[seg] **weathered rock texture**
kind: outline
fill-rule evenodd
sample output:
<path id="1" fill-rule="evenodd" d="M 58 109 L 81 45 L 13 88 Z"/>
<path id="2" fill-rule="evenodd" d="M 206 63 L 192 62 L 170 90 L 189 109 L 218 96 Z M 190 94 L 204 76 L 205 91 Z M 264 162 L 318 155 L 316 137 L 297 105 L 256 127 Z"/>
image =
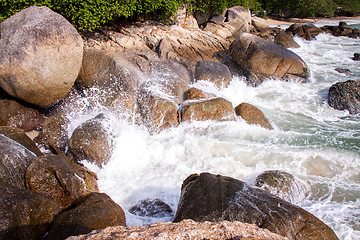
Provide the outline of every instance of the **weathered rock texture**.
<path id="1" fill-rule="evenodd" d="M 279 43 L 284 46 L 288 48 L 298 48 L 300 47 L 294 40 L 292 33 L 286 33 L 285 31 L 281 30 L 275 37 L 274 39 L 276 43 Z"/>
<path id="2" fill-rule="evenodd" d="M 60 210 L 53 200 L 41 194 L 25 189 L 21 189 L 10 187 L 5 188 L 0 188 L 0 240 L 8 240 L 6 239 L 18 240 L 24 239 L 31 240 L 35 240 L 42 239 L 46 232 L 46 230 L 53 218 Z"/>
<path id="3" fill-rule="evenodd" d="M 296 24 L 292 24 L 287 30 L 286 28 L 286 32 L 292 32 L 293 35 L 296 35 L 303 38 L 307 40 L 311 40 L 315 38 L 318 34 L 322 33 L 323 31 L 322 29 L 317 27 L 312 24 L 304 24 L 294 23 Z"/>
<path id="4" fill-rule="evenodd" d="M 216 95 L 202 91 L 202 90 L 195 88 L 191 87 L 193 88 L 189 88 L 184 94 L 184 100 L 195 100 L 206 99 L 215 98 L 216 96 Z"/>
<path id="5" fill-rule="evenodd" d="M 103 229 L 110 226 L 126 226 L 124 212 L 121 207 L 111 200 L 110 197 L 103 193 L 92 193 L 79 198 L 67 209 L 56 216 L 52 222 L 48 233 L 43 240 L 52 240 L 65 239 L 70 236 L 74 236 L 82 234 L 86 234 L 94 230 Z"/>
<path id="6" fill-rule="evenodd" d="M 170 206 L 161 200 L 159 199 L 144 199 L 139 202 L 135 205 L 130 208 L 129 212 L 135 215 L 142 216 L 147 216 L 151 217 L 160 218 L 169 216 L 172 212 L 172 210 Z"/>
<path id="7" fill-rule="evenodd" d="M 206 222 L 201 222 L 201 223 L 190 220 L 184 220 L 179 223 L 164 223 L 162 222 L 146 226 L 139 226 L 124 228 L 126 227 L 110 227 L 100 231 L 93 232 L 87 235 L 83 235 L 75 237 L 71 237 L 67 240 L 94 240 L 127 239 L 141 240 L 150 239 L 185 239 L 189 240 L 194 239 L 244 239 L 248 240 L 253 239 L 263 239 L 261 240 L 269 239 L 276 240 L 287 239 L 265 229 L 261 229 L 254 225 L 238 222 L 234 222 L 222 221 L 218 223 Z"/>
<path id="8" fill-rule="evenodd" d="M 245 183 L 235 179 L 218 175 L 214 175 L 207 173 L 190 175 L 183 183 L 178 207 L 174 222 L 178 222 L 187 219 L 192 219 L 196 221 L 220 221 L 224 220 L 233 221 L 238 221 L 255 224 L 261 228 L 265 228 L 273 232 L 292 239 L 337 239 L 336 235 L 327 225 L 311 214 L 303 209 L 274 196 L 260 189 L 250 187 Z"/>
<path id="9" fill-rule="evenodd" d="M 95 174 L 90 172 L 85 168 L 68 160 L 65 155 L 57 155 L 47 154 L 35 159 L 29 166 L 26 171 L 25 178 L 26 186 L 27 188 L 36 192 L 41 193 L 53 199 L 57 204 L 63 208 L 68 206 L 79 197 L 86 195 L 92 192 L 98 192 L 97 179 Z"/>
<path id="10" fill-rule="evenodd" d="M 225 65 L 221 63 L 212 61 L 200 61 L 196 64 L 195 71 L 195 79 L 196 81 L 200 81 L 200 80 L 212 82 L 214 85 L 220 89 L 227 87 L 232 79 L 232 75 L 228 67 Z"/>
<path id="11" fill-rule="evenodd" d="M 343 82 L 339 82 L 331 86 L 328 93 L 328 104 L 332 107 L 339 110 L 348 110 L 350 114 L 355 114 L 360 113 L 360 81 L 348 80 L 350 81 Z"/>
<path id="12" fill-rule="evenodd" d="M 263 39 L 254 35 L 247 33 L 243 33 L 231 43 L 230 50 L 231 54 L 235 62 L 242 67 L 247 69 L 256 75 L 258 79 L 251 83 L 254 85 L 258 85 L 267 78 L 277 78 L 302 82 L 308 82 L 309 71 L 305 62 L 297 55 L 293 52 L 279 45 Z"/>
<path id="13" fill-rule="evenodd" d="M 42 107 L 47 107 L 57 102 L 66 96 L 75 81 L 81 66 L 83 51 L 83 42 L 81 37 L 70 23 L 65 18 L 46 7 L 33 6 L 23 10 L 15 14 L 1 23 L 0 56 L 0 86 L 9 94 L 17 98 Z"/>
<path id="14" fill-rule="evenodd" d="M 273 129 L 269 121 L 260 109 L 250 104 L 246 103 L 240 103 L 235 109 L 235 113 L 246 121 L 248 124 L 259 125 L 264 128 L 271 129 Z"/>

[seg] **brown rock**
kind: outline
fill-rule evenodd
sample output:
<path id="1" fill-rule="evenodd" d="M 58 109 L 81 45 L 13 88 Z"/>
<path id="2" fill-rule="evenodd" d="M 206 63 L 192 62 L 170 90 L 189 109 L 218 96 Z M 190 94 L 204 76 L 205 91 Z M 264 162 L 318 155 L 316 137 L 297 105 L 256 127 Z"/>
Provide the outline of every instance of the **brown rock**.
<path id="1" fill-rule="evenodd" d="M 228 9 L 225 15 L 226 19 L 225 22 L 227 22 L 232 26 L 236 27 L 236 32 L 240 33 L 243 32 L 247 32 L 249 31 L 249 27 L 251 24 L 251 15 L 250 10 L 248 10 L 241 6 L 235 6 Z"/>
<path id="2" fill-rule="evenodd" d="M 274 196 L 260 189 L 250 187 L 244 182 L 228 177 L 206 173 L 190 175 L 184 182 L 182 186 L 180 199 L 175 217 L 174 222 L 179 222 L 185 219 L 191 219 L 197 221 L 237 221 L 254 224 L 262 228 L 265 228 L 273 232 L 292 239 L 338 239 L 333 231 L 327 225 L 311 214 L 303 209 Z"/>
<path id="3" fill-rule="evenodd" d="M 208 120 L 223 121 L 235 121 L 235 115 L 232 104 L 228 101 L 222 98 L 215 98 L 215 99 L 199 101 L 184 103 L 181 108 L 182 108 L 181 115 L 181 122 L 188 121 L 204 121 Z"/>
<path id="4" fill-rule="evenodd" d="M 285 33 L 285 31 L 281 30 L 275 37 L 275 42 L 280 44 L 288 48 L 298 48 L 300 47 L 294 40 L 292 35 Z"/>
<path id="5" fill-rule="evenodd" d="M 261 110 L 250 104 L 246 103 L 240 103 L 235 109 L 236 115 L 241 117 L 242 118 L 249 124 L 259 125 L 264 128 L 270 129 L 274 129 L 273 128 L 268 120 Z"/>
<path id="6" fill-rule="evenodd" d="M 315 38 L 318 34 L 322 33 L 324 31 L 320 28 L 319 28 L 312 24 L 304 24 L 294 23 L 296 24 L 292 24 L 288 29 L 285 30 L 288 32 L 292 32 L 294 36 L 295 35 L 299 36 L 307 40 L 311 40 Z"/>
<path id="7" fill-rule="evenodd" d="M 79 197 L 86 195 L 92 192 L 98 192 L 97 180 L 96 175 L 85 168 L 75 163 L 70 162 L 65 155 L 57 155 L 47 154 L 33 160 L 26 171 L 25 177 L 26 187 L 31 190 L 45 195 L 53 199 L 62 209 L 68 206 Z"/>
<path id="8" fill-rule="evenodd" d="M 43 240 L 52 240 L 65 239 L 70 236 L 74 236 L 82 234 L 86 234 L 94 230 L 103 229 L 110 226 L 126 226 L 125 217 L 125 213 L 119 205 L 112 201 L 110 197 L 103 193 L 91 193 L 77 199 L 70 207 L 56 216 L 52 222 L 48 233 Z"/>
<path id="9" fill-rule="evenodd" d="M 45 7 L 32 6 L 21 11 L 15 14 L 1 23 L 0 56 L 0 86 L 9 94 L 24 101 L 43 107 L 51 106 L 66 96 L 74 83 L 80 70 L 83 53 L 83 42 L 81 37 L 70 23 L 62 16 Z"/>
<path id="10" fill-rule="evenodd" d="M 206 99 L 215 98 L 216 96 L 216 95 L 202 91 L 202 90 L 195 88 L 189 88 L 184 94 L 184 100 L 195 100 Z"/>
<path id="11" fill-rule="evenodd" d="M 146 240 L 147 239 L 223 239 L 244 239 L 248 240 L 253 239 L 260 240 L 278 240 L 287 239 L 265 229 L 261 229 L 254 225 L 238 222 L 233 222 L 223 221 L 215 223 L 211 222 L 197 222 L 190 220 L 184 220 L 178 223 L 167 223 L 161 222 L 147 226 L 123 227 L 110 227 L 93 234 L 83 235 L 75 237 L 71 237 L 67 240 L 99 240 L 122 239 Z"/>
<path id="12" fill-rule="evenodd" d="M 196 81 L 208 81 L 213 83 L 214 85 L 220 89 L 226 88 L 229 84 L 232 79 L 232 75 L 228 67 L 225 65 L 221 63 L 212 61 L 200 61 L 196 64 L 195 71 L 195 77 Z"/>
<path id="13" fill-rule="evenodd" d="M 12 187 L 2 188 L 1 186 L 0 191 L 0 239 L 10 239 L 14 240 L 19 239 L 35 240 L 42 239 L 46 232 L 48 226 L 54 217 L 60 210 L 53 200 L 41 194 L 25 189 L 20 189 Z"/>
<path id="14" fill-rule="evenodd" d="M 231 54 L 236 63 L 254 73 L 259 77 L 260 83 L 266 79 L 267 78 L 280 78 L 284 80 L 291 80 L 301 82 L 308 82 L 309 71 L 306 64 L 298 55 L 282 46 L 278 45 L 251 34 L 243 33 L 231 44 L 230 49 Z M 257 85 L 258 83 L 254 82 L 253 85 Z"/>
<path id="15" fill-rule="evenodd" d="M 30 131 L 34 129 L 37 129 L 41 127 L 44 120 L 44 116 L 39 112 L 35 109 L 28 107 L 22 105 L 16 101 L 4 99 L 5 100 L 0 100 L 0 125 L 13 127 L 22 129 L 25 131 Z"/>
<path id="16" fill-rule="evenodd" d="M 69 141 L 69 149 L 71 153 L 74 157 L 76 161 L 86 160 L 95 164 L 101 167 L 102 165 L 107 163 L 111 156 L 113 148 L 113 144 L 110 133 L 108 133 L 101 122 L 106 121 L 105 116 L 101 114 L 96 117 L 85 122 L 81 125 L 75 129 Z"/>

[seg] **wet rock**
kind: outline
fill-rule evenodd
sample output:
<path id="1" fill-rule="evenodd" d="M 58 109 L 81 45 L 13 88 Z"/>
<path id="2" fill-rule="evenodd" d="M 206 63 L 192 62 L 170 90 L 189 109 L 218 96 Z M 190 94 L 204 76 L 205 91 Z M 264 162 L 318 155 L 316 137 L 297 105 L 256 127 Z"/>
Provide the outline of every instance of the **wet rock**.
<path id="1" fill-rule="evenodd" d="M 159 199 L 144 199 L 146 200 L 142 200 L 135 205 L 129 209 L 129 212 L 135 215 L 142 216 L 152 217 L 157 218 L 167 217 L 171 215 L 172 214 L 172 210 L 170 206 L 161 200 Z"/>
<path id="2" fill-rule="evenodd" d="M 206 173 L 196 174 L 191 175 L 183 182 L 180 199 L 174 222 L 178 222 L 184 219 L 191 219 L 197 221 L 220 221 L 224 220 L 233 221 L 238 221 L 255 224 L 261 228 L 265 228 L 273 232 L 292 239 L 337 239 L 335 233 L 326 225 L 314 216 L 303 209 L 274 196 L 260 189 L 250 187 L 244 182 L 228 177 Z"/>
<path id="3" fill-rule="evenodd" d="M 235 112 L 237 116 L 239 116 L 247 122 L 248 124 L 259 125 L 264 128 L 271 129 L 273 129 L 269 121 L 260 109 L 250 104 L 246 103 L 241 103 L 235 108 Z"/>
<path id="4" fill-rule="evenodd" d="M 98 192 L 97 180 L 96 175 L 85 168 L 68 160 L 65 155 L 57 155 L 47 154 L 33 160 L 26 171 L 25 177 L 26 187 L 31 190 L 40 193 L 49 197 L 55 201 L 62 208 L 69 206 L 72 202 L 81 196 L 87 195 L 92 192 Z"/>
<path id="5" fill-rule="evenodd" d="M 75 29 L 65 18 L 46 7 L 31 6 L 15 14 L 1 23 L 0 56 L 0 86 L 9 94 L 24 101 L 43 107 L 51 106 L 66 96 L 71 88 L 77 77 L 80 69 L 83 53 L 83 42 L 81 37 Z"/>
<path id="6" fill-rule="evenodd" d="M 73 155 L 76 161 L 86 160 L 97 165 L 101 167 L 102 165 L 107 163 L 111 156 L 113 148 L 113 143 L 111 135 L 103 125 L 103 121 L 107 121 L 102 113 L 96 117 L 92 119 L 88 120 L 75 129 L 69 141 L 69 146 L 71 154 Z"/>
<path id="7" fill-rule="evenodd" d="M 86 234 L 94 230 L 103 229 L 110 226 L 124 226 L 126 225 L 124 212 L 119 205 L 112 201 L 110 197 L 103 193 L 91 193 L 77 199 L 70 207 L 56 216 L 52 222 L 48 233 L 43 240 L 52 240 L 65 239 L 70 236 L 74 236 L 82 234 Z"/>
<path id="8" fill-rule="evenodd" d="M 231 54 L 235 62 L 242 67 L 243 67 L 254 73 L 258 78 L 258 82 L 251 82 L 252 85 L 258 85 L 266 79 L 269 78 L 279 78 L 285 80 L 289 80 L 301 82 L 308 82 L 309 71 L 305 62 L 297 55 L 293 52 L 281 46 L 248 33 L 243 33 L 231 44 L 230 49 Z"/>
<path id="9" fill-rule="evenodd" d="M 42 239 L 46 232 L 48 226 L 54 217 L 60 210 L 53 200 L 41 194 L 25 189 L 20 189 L 12 187 L 8 187 L 6 188 L 0 187 L 0 239 L 4 240 L 8 239 L 17 240 L 23 239 L 34 240 Z"/>
<path id="10" fill-rule="evenodd" d="M 208 120 L 223 121 L 235 121 L 235 115 L 232 104 L 228 101 L 222 98 L 215 98 L 215 99 L 195 101 L 188 102 L 183 104 L 181 108 L 182 109 L 181 114 L 181 122 L 188 121 L 204 121 Z"/>
<path id="11" fill-rule="evenodd" d="M 209 222 L 197 222 L 190 220 L 184 220 L 178 223 L 169 223 L 162 222 L 145 226 L 137 226 L 125 228 L 126 227 L 110 227 L 93 234 L 83 235 L 75 237 L 70 237 L 69 240 L 95 240 L 126 239 L 142 240 L 151 239 L 230 239 L 240 239 L 253 240 L 257 239 L 268 240 L 279 240 L 286 239 L 279 235 L 272 233 L 268 230 L 259 228 L 254 225 L 238 222 L 234 222 L 222 221 L 217 223 Z"/>
<path id="12" fill-rule="evenodd" d="M 280 44 L 288 48 L 298 48 L 300 47 L 294 40 L 292 35 L 290 34 L 285 33 L 285 31 L 281 30 L 275 37 L 275 42 Z"/>
<path id="13" fill-rule="evenodd" d="M 335 68 L 334 70 L 340 73 L 343 73 L 347 75 L 351 75 L 351 71 L 349 69 L 339 68 Z"/>
<path id="14" fill-rule="evenodd" d="M 195 77 L 196 81 L 208 81 L 213 83 L 217 88 L 222 89 L 228 86 L 232 78 L 231 72 L 227 66 L 221 63 L 212 61 L 200 61 L 196 64 L 195 71 Z"/>
<path id="15" fill-rule="evenodd" d="M 216 96 L 216 95 L 202 91 L 202 90 L 195 88 L 189 88 L 184 94 L 184 100 L 195 100 L 206 99 L 215 98 Z"/>
<path id="16" fill-rule="evenodd" d="M 354 53 L 354 55 L 353 60 L 356 61 L 360 61 L 360 53 Z"/>
<path id="17" fill-rule="evenodd" d="M 339 82 L 331 86 L 328 93 L 328 104 L 332 107 L 339 110 L 348 110 L 350 114 L 356 114 L 360 113 L 360 81 L 348 80 L 350 81 L 343 82 Z"/>
<path id="18" fill-rule="evenodd" d="M 17 102 L 12 100 L 5 99 L 0 101 L 0 125 L 4 126 L 8 126 L 22 129 L 27 132 L 35 129 L 39 129 L 41 127 L 44 120 L 44 116 L 38 111 L 36 109 L 24 106 Z"/>
<path id="19" fill-rule="evenodd" d="M 43 155 L 43 154 L 33 141 L 25 134 L 24 130 L 16 128 L 4 126 L 0 126 L 0 134 L 2 134 L 8 138 L 13 140 L 15 141 L 33 153 L 37 156 L 39 156 Z"/>
<path id="20" fill-rule="evenodd" d="M 295 178 L 294 176 L 286 172 L 278 170 L 269 170 L 271 171 L 266 171 L 257 176 L 255 181 L 255 185 L 261 189 L 266 191 L 282 199 L 291 203 L 295 204 L 304 200 L 309 193 L 309 187 Z"/>
<path id="21" fill-rule="evenodd" d="M 324 31 L 320 28 L 319 28 L 312 24 L 304 24 L 294 23 L 296 24 L 292 24 L 287 30 L 286 28 L 286 32 L 292 32 L 293 34 L 303 38 L 307 40 L 311 40 L 315 38 L 318 34 L 322 33 Z"/>
<path id="22" fill-rule="evenodd" d="M 352 38 L 356 38 L 360 37 L 360 30 L 351 28 L 350 27 L 340 26 L 325 26 L 321 28 L 323 29 L 323 30 L 330 33 L 335 36 L 344 36 Z"/>
<path id="23" fill-rule="evenodd" d="M 6 182 L 13 186 L 24 189 L 25 187 L 25 183 L 24 179 L 25 173 L 27 168 L 30 164 L 36 157 L 35 153 L 32 152 L 25 147 L 19 143 L 7 137 L 3 134 L 0 134 L 0 176 L 1 182 Z"/>

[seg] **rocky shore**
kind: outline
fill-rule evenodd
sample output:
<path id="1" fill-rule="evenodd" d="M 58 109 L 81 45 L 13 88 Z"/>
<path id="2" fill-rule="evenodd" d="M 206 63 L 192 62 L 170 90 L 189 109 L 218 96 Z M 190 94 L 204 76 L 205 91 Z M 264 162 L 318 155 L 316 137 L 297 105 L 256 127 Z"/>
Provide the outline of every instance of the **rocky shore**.
<path id="1" fill-rule="evenodd" d="M 154 134 L 190 121 L 237 121 L 240 117 L 250 124 L 254 124 L 270 130 L 274 127 L 262 111 L 252 104 L 244 102 L 235 107 L 228 100 L 189 86 L 194 82 L 206 81 L 220 89 L 226 88 L 234 76 L 243 76 L 248 85 L 255 87 L 270 79 L 305 83 L 309 81 L 310 70 L 305 62 L 289 48 L 299 47 L 293 39 L 295 35 L 311 40 L 322 32 L 355 38 L 360 37 L 360 31 L 348 27 L 344 24 L 334 27 L 327 26 L 318 28 L 311 24 L 293 24 L 285 31 L 279 28 L 270 28 L 267 21 L 254 17 L 245 8 L 237 6 L 228 9 L 225 14 L 196 19 L 181 8 L 175 18 L 175 24 L 171 26 L 149 21 L 93 33 L 80 35 L 65 18 L 45 7 L 31 7 L 23 10 L 2 22 L 0 26 L 0 160 L 0 239 L 61 239 L 82 234 L 90 234 L 69 239 L 109 239 L 114 238 L 143 239 L 156 237 L 160 238 L 209 239 L 337 239 L 335 233 L 319 219 L 297 206 L 292 193 L 293 189 L 302 189 L 305 193 L 307 188 L 286 172 L 266 172 L 258 177 L 256 186 L 250 186 L 240 180 L 208 173 L 190 175 L 183 183 L 180 201 L 175 216 L 174 223 L 160 223 L 150 226 L 126 228 L 126 221 L 123 209 L 104 193 L 99 193 L 96 175 L 80 164 L 84 159 L 101 167 L 108 162 L 114 148 L 111 132 L 106 125 L 106 115 L 100 114 L 78 126 L 72 133 L 67 132 L 69 121 L 65 114 L 70 110 L 75 113 L 81 109 L 93 110 L 99 105 L 118 114 L 128 121 L 145 127 Z M 334 84 L 329 91 L 329 105 L 340 110 L 346 109 L 352 114 L 360 113 L 359 81 Z M 164 203 L 151 198 L 134 207 L 133 214 L 167 214 L 170 210 Z M 154 91 L 155 84 L 162 92 Z"/>

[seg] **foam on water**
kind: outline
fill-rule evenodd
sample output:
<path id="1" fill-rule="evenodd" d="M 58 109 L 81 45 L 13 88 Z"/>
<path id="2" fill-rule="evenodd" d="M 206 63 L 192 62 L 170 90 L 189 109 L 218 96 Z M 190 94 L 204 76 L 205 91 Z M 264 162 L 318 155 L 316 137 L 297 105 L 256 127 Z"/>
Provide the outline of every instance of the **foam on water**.
<path id="1" fill-rule="evenodd" d="M 256 88 L 247 86 L 242 78 L 234 78 L 227 88 L 219 90 L 207 82 L 197 82 L 194 86 L 231 101 L 234 107 L 243 102 L 247 102 L 256 106 L 262 110 L 274 126 L 274 130 L 269 130 L 256 126 L 247 124 L 239 117 L 236 122 L 216 122 L 208 121 L 202 122 L 182 123 L 179 127 L 166 130 L 152 135 L 146 128 L 130 123 L 123 118 L 100 107 L 96 112 L 86 112 L 68 115 L 73 120 L 69 128 L 70 134 L 79 124 L 103 111 L 107 117 L 106 123 L 113 136 L 116 146 L 109 163 L 101 169 L 84 161 L 84 164 L 97 173 L 99 188 L 122 206 L 126 213 L 128 226 L 143 225 L 160 221 L 171 221 L 174 214 L 164 218 L 141 217 L 131 214 L 127 210 L 141 200 L 148 198 L 159 198 L 169 205 L 176 212 L 182 182 L 187 176 L 193 173 L 209 172 L 229 176 L 252 183 L 258 174 L 266 170 L 284 170 L 310 186 L 311 190 L 306 199 L 298 204 L 318 217 L 333 228 L 340 239 L 360 239 L 360 120 L 360 116 L 349 116 L 348 112 L 335 110 L 328 106 L 326 98 L 328 89 L 333 83 L 350 79 L 359 80 L 360 73 L 359 64 L 351 60 L 352 55 L 360 45 L 360 40 L 333 37 L 322 33 L 314 41 L 296 40 L 302 47 L 293 50 L 307 62 L 312 72 L 312 80 L 305 84 L 270 80 Z M 335 67 L 346 68 L 351 71 L 351 76 L 334 71 Z"/>

